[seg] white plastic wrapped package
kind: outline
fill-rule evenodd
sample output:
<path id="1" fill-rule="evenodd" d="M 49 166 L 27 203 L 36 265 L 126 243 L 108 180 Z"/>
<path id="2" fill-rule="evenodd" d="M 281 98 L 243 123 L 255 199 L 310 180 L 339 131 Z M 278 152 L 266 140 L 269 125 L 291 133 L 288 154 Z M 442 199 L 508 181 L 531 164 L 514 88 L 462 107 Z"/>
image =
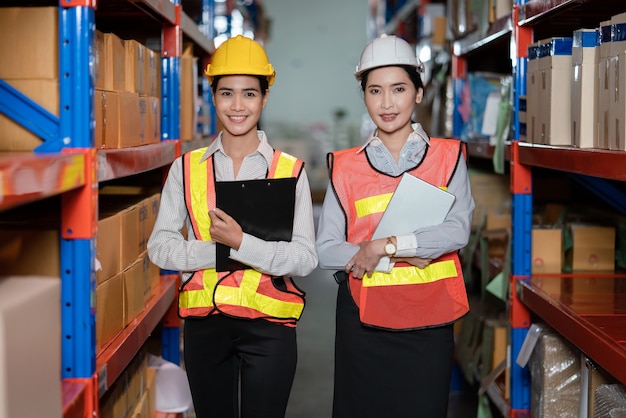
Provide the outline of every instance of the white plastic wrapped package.
<path id="1" fill-rule="evenodd" d="M 532 418 L 548 417 L 553 418 L 578 418 L 581 387 L 581 377 L 580 354 L 572 345 L 547 326 L 542 326 L 542 331 L 532 352 L 529 362 L 531 381 L 531 414 Z"/>
<path id="2" fill-rule="evenodd" d="M 626 418 L 626 386 L 619 384 L 604 384 L 597 387 L 595 391 L 594 404 L 594 418 Z"/>

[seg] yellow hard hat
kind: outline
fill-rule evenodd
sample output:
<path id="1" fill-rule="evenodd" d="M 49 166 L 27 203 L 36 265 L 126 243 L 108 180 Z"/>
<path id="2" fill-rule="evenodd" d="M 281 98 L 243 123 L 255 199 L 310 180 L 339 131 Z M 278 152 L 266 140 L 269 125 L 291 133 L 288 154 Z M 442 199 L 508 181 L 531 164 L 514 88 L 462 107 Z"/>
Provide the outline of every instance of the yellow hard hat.
<path id="1" fill-rule="evenodd" d="M 270 87 L 273 84 L 275 76 L 275 70 L 269 61 L 266 52 L 258 42 L 238 34 L 235 38 L 230 38 L 224 42 L 215 50 L 210 64 L 208 64 L 205 74 L 208 78 L 211 84 L 214 77 L 222 75 L 254 75 L 267 76 Z"/>

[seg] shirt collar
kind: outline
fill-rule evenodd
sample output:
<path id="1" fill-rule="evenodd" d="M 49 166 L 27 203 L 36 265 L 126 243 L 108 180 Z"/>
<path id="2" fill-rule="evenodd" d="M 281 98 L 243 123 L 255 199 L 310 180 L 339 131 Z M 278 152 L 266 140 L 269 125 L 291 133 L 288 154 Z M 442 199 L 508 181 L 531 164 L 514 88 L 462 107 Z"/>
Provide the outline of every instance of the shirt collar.
<path id="1" fill-rule="evenodd" d="M 267 162 L 270 167 L 273 159 L 274 150 L 269 143 L 266 136 L 265 132 L 261 130 L 258 130 L 257 133 L 260 143 L 256 151 L 261 154 Z M 223 130 L 208 147 L 207 150 L 202 158 L 202 162 L 218 151 L 225 155 L 227 155 L 224 150 L 222 142 Z"/>
<path id="2" fill-rule="evenodd" d="M 420 123 L 414 123 L 410 126 L 412 126 L 413 132 L 407 137 L 407 142 L 416 142 L 423 141 L 430 145 L 429 137 L 428 136 L 423 128 Z M 373 141 L 378 141 L 379 144 L 381 140 L 377 135 L 378 131 L 377 129 L 373 132 L 372 132 L 367 140 L 355 153 L 359 153 L 365 149 L 369 145 L 373 143 L 375 144 L 377 143 Z"/>

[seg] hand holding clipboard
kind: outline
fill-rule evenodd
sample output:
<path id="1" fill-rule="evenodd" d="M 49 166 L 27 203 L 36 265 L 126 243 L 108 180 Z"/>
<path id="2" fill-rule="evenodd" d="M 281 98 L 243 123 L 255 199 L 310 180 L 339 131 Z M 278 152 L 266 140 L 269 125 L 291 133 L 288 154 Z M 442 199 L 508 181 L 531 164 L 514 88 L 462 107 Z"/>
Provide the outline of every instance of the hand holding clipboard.
<path id="1" fill-rule="evenodd" d="M 265 179 L 238 181 L 216 182 L 216 207 L 232 217 L 238 222 L 244 232 L 267 241 L 291 241 L 292 236 L 295 205 L 296 178 L 281 178 L 279 179 Z M 217 243 L 216 271 L 231 271 L 249 268 L 249 267 L 237 261 L 230 259 L 230 247 Z"/>

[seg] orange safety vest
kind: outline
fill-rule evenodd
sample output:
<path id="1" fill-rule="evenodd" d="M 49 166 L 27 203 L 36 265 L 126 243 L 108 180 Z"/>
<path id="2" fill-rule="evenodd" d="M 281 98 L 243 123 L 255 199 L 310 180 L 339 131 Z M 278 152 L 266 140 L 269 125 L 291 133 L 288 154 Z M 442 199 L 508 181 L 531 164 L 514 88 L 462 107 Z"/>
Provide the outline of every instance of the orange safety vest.
<path id="1" fill-rule="evenodd" d="M 194 271 L 192 277 L 181 286 L 179 294 L 179 314 L 182 318 L 199 317 L 220 313 L 239 318 L 255 319 L 260 318 L 294 327 L 304 308 L 304 292 L 299 289 L 290 277 L 274 277 L 252 269 L 240 270 L 229 272 L 217 272 L 215 268 Z M 214 169 L 212 156 L 202 161 L 207 148 L 200 148 L 184 154 L 183 159 L 186 204 L 196 238 L 205 241 L 211 240 L 209 211 L 216 206 Z M 276 150 L 267 178 L 276 178 L 299 177 L 303 167 L 303 161 L 282 152 Z M 275 281 L 279 281 L 282 289 L 275 287 Z"/>
<path id="2" fill-rule="evenodd" d="M 374 272 L 371 277 L 364 276 L 362 280 L 349 276 L 349 286 L 351 294 L 360 311 L 360 319 L 363 324 L 386 329 L 405 330 L 437 326 L 452 323 L 470 311 L 459 257 L 457 251 L 440 256 L 423 269 L 404 263 L 396 263 L 390 273 Z M 347 241 L 354 244 L 370 240 L 381 217 L 401 178 L 388 176 L 374 169 L 370 164 L 365 152 L 356 153 L 358 147 L 329 154 L 328 161 L 332 186 L 346 215 Z M 460 141 L 432 138 L 421 163 L 409 173 L 441 188 L 446 188 L 455 170 L 463 150 Z"/>

